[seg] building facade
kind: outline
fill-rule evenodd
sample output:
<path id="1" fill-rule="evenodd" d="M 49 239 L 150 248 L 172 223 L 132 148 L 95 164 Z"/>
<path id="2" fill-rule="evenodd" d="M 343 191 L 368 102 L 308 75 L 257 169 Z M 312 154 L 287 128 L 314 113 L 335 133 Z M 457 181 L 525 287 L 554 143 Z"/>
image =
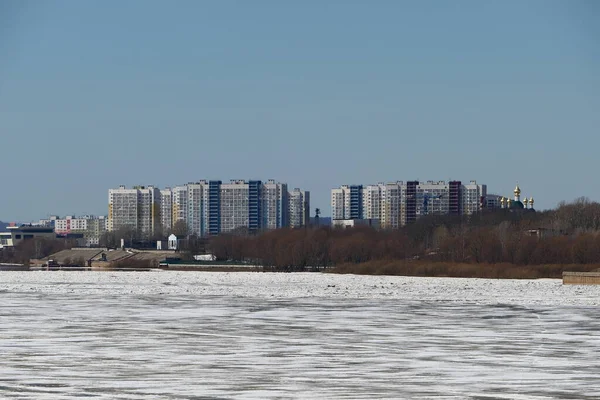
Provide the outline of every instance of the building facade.
<path id="1" fill-rule="evenodd" d="M 121 186 L 117 189 L 109 189 L 108 226 L 108 230 L 112 231 L 116 231 L 122 228 L 132 229 L 136 232 L 143 238 L 149 238 L 160 232 L 161 225 L 160 208 L 161 195 L 160 190 L 153 186 L 138 186 L 128 189 L 124 186 Z"/>
<path id="2" fill-rule="evenodd" d="M 99 246 L 101 236 L 107 231 L 107 218 L 103 216 L 84 215 L 79 217 L 71 216 L 67 216 L 63 218 L 56 217 L 53 221 L 53 226 L 57 235 L 83 234 L 83 245 L 90 247 Z"/>
<path id="3" fill-rule="evenodd" d="M 167 188 L 160 190 L 160 213 L 161 225 L 163 233 L 170 232 L 173 226 L 173 190 L 167 187 Z"/>
<path id="4" fill-rule="evenodd" d="M 290 226 L 289 206 L 290 200 L 287 184 L 283 183 L 277 183 L 273 180 L 270 180 L 261 185 L 261 192 L 260 194 L 262 203 L 261 208 L 262 214 L 261 229 L 275 229 Z"/>
<path id="5" fill-rule="evenodd" d="M 269 180 L 265 182 L 258 180 L 231 180 L 228 184 L 218 180 L 202 180 L 175 187 L 163 189 L 136 187 L 129 189 L 122 187 L 109 190 L 109 230 L 117 230 L 127 225 L 148 232 L 155 232 L 158 226 L 164 235 L 171 233 L 173 226 L 179 221 L 184 221 L 190 234 L 206 236 L 243 229 L 253 233 L 268 229 L 274 229 L 291 226 L 297 227 L 309 224 L 310 198 L 309 193 L 297 189 L 293 192 L 294 200 L 293 206 L 287 184 Z M 148 214 L 148 210 L 158 210 L 158 214 Z M 294 222 L 290 221 L 290 213 L 294 211 Z"/>
<path id="6" fill-rule="evenodd" d="M 289 227 L 295 228 L 309 225 L 310 217 L 310 192 L 301 190 L 296 187 L 293 191 L 289 192 Z"/>
<path id="7" fill-rule="evenodd" d="M 402 181 L 363 186 L 359 185 L 344 185 L 331 191 L 332 220 L 351 220 L 355 219 L 378 220 L 382 228 L 392 229 L 409 224 L 426 215 L 470 215 L 485 207 L 485 198 L 487 194 L 486 185 L 479 185 L 474 180 L 465 185 L 459 181 L 429 181 L 425 182 L 413 181 L 402 182 Z"/>

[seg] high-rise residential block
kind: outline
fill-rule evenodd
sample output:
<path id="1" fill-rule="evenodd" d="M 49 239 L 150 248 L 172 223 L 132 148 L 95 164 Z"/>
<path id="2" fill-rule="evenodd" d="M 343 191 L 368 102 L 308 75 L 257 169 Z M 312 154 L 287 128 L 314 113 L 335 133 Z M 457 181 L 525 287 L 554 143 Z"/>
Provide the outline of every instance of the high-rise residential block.
<path id="1" fill-rule="evenodd" d="M 229 232 L 242 227 L 247 229 L 256 228 L 258 224 L 258 216 L 260 203 L 259 200 L 259 194 L 255 184 L 252 184 L 252 194 L 250 194 L 251 188 L 251 183 L 241 180 L 233 180 L 229 183 L 220 184 L 220 200 L 219 217 L 220 221 L 219 232 Z M 251 213 L 253 217 L 251 222 L 250 217 Z"/>
<path id="2" fill-rule="evenodd" d="M 344 185 L 340 187 L 332 190 L 332 219 L 363 219 L 363 185 Z"/>
<path id="3" fill-rule="evenodd" d="M 124 187 L 109 190 L 109 230 L 117 230 L 121 227 L 129 226 L 144 232 L 150 231 L 157 232 L 156 228 L 161 227 L 163 234 L 167 234 L 178 221 L 185 221 L 190 234 L 201 236 L 215 235 L 243 228 L 252 233 L 267 229 L 307 225 L 310 208 L 310 200 L 308 192 L 294 192 L 295 204 L 291 206 L 287 184 L 269 180 L 265 182 L 257 180 L 233 180 L 228 183 L 215 180 L 203 180 L 161 190 L 138 187 L 129 190 Z M 153 222 L 148 213 L 149 205 L 155 205 L 158 214 L 152 214 L 158 222 Z M 295 214 L 294 222 L 289 221 L 292 209 Z M 153 230 L 148 226 L 155 226 Z"/>
<path id="4" fill-rule="evenodd" d="M 289 192 L 289 226 L 293 228 L 308 226 L 310 219 L 310 192 L 301 190 L 296 187 L 293 191 Z"/>
<path id="5" fill-rule="evenodd" d="M 166 188 L 159 191 L 161 196 L 160 205 L 160 211 L 161 225 L 163 233 L 170 232 L 173 226 L 173 192 L 171 188 Z"/>
<path id="6" fill-rule="evenodd" d="M 141 237 L 149 238 L 160 231 L 161 220 L 160 215 L 161 211 L 160 207 L 161 195 L 159 190 L 153 186 L 138 186 L 128 189 L 124 186 L 121 186 L 117 189 L 109 189 L 109 196 L 108 230 L 114 231 L 124 228 L 130 228 L 137 232 Z"/>
<path id="7" fill-rule="evenodd" d="M 278 183 L 273 180 L 268 180 L 267 182 L 261 185 L 261 191 L 260 195 L 262 204 L 261 209 L 262 215 L 261 228 L 269 230 L 285 227 L 290 225 L 289 216 L 289 196 L 287 184 L 283 183 Z"/>
<path id="8" fill-rule="evenodd" d="M 413 222 L 423 216 L 432 214 L 469 215 L 482 209 L 487 192 L 486 185 L 481 185 L 473 181 L 467 184 L 463 184 L 459 181 L 429 181 L 425 182 L 413 181 L 401 182 L 403 181 L 364 186 L 358 185 L 344 185 L 331 191 L 332 220 L 345 220 L 362 219 L 369 220 L 378 219 L 382 228 L 396 228 Z"/>

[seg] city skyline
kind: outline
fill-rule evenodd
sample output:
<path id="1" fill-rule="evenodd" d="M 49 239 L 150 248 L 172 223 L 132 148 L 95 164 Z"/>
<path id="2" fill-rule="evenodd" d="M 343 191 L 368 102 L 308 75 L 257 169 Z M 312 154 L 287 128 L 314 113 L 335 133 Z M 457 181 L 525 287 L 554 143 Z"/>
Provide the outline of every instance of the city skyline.
<path id="1" fill-rule="evenodd" d="M 594 185 L 600 102 L 599 3 L 591 1 L 526 1 L 483 2 L 468 0 L 447 3 L 425 2 L 307 2 L 237 1 L 167 3 L 158 1 L 38 2 L 5 0 L 0 7 L 0 50 L 4 56 L 0 76 L 0 143 L 4 170 L 0 200 L 0 220 L 26 221 L 52 214 L 99 214 L 104 208 L 102 192 L 108 187 L 143 183 L 168 186 L 175 171 L 183 182 L 197 180 L 197 176 L 272 177 L 313 192 L 312 206 L 328 211 L 329 191 L 340 184 L 389 182 L 397 178 L 459 180 L 466 177 L 487 183 L 490 192 L 509 192 L 517 181 L 536 195 L 536 207 L 544 210 L 583 195 L 600 201 L 600 185 Z"/>
<path id="2" fill-rule="evenodd" d="M 265 181 L 255 180 L 232 179 L 228 183 L 221 180 L 201 180 L 173 187 L 161 188 L 154 186 L 139 186 L 127 187 L 122 185 L 117 188 L 108 189 L 108 208 L 107 231 L 118 231 L 123 228 L 131 229 L 146 238 L 163 235 L 173 231 L 177 221 L 183 221 L 189 233 L 203 237 L 230 232 L 243 228 L 251 233 L 288 227 L 300 227 L 309 225 L 310 192 L 295 188 L 289 191 L 287 184 L 270 180 Z"/>
<path id="3" fill-rule="evenodd" d="M 271 184 L 282 185 L 273 179 L 263 180 L 246 180 L 242 179 L 214 180 L 201 179 L 184 184 L 168 185 L 163 187 L 156 185 L 119 185 L 118 188 L 129 190 L 150 190 L 155 191 L 154 196 L 160 197 L 161 221 L 161 227 L 171 227 L 178 220 L 188 218 L 187 211 L 182 209 L 178 211 L 176 205 L 179 196 L 188 197 L 188 186 L 196 186 L 200 189 L 211 181 L 226 185 L 239 183 L 258 182 L 267 185 Z M 371 190 L 375 189 L 380 190 L 387 188 L 395 187 L 395 190 L 400 190 L 397 195 L 400 196 L 406 188 L 406 184 L 414 182 L 419 192 L 437 192 L 442 188 L 448 192 L 448 186 L 454 182 L 462 185 L 479 187 L 477 197 L 482 196 L 486 198 L 486 207 L 499 208 L 501 198 L 509 199 L 512 195 L 505 197 L 506 193 L 512 193 L 512 190 L 498 191 L 487 191 L 487 184 L 478 184 L 476 180 L 464 181 L 447 181 L 439 180 L 415 181 L 392 180 L 387 182 L 381 181 L 377 183 L 362 183 L 354 185 L 342 184 L 330 189 L 330 194 L 343 188 L 360 187 L 361 192 L 364 191 L 365 206 L 368 198 L 372 198 Z M 34 223 L 41 220 L 46 220 L 52 217 L 103 216 L 109 217 L 110 211 L 110 204 L 109 211 L 105 209 L 94 213 L 79 212 L 53 213 L 48 213 L 42 216 L 21 220 L 5 220 L 5 222 Z M 284 183 L 286 190 L 291 199 L 295 196 L 301 195 L 302 202 L 306 192 L 309 205 L 313 195 L 310 190 L 302 190 Z M 326 208 L 320 208 L 321 216 L 325 218 L 339 219 L 335 211 L 333 200 L 330 195 L 329 203 Z M 308 218 L 313 217 L 317 206 L 311 205 L 309 211 Z M 361 213 L 360 218 L 375 218 L 370 210 L 364 217 Z M 396 227 L 404 224 L 400 220 L 391 223 L 391 227 Z M 436 209 L 434 199 L 432 211 L 444 213 L 444 209 Z M 469 214 L 475 211 L 476 207 L 472 205 L 468 210 Z M 361 205 L 363 201 L 363 194 L 361 193 Z M 109 187 L 109 192 L 116 189 Z M 383 218 L 383 225 L 387 224 Z M 422 202 L 422 193 L 419 198 Z M 300 213 L 306 213 L 305 209 Z M 417 214 L 421 213 L 417 209 Z"/>

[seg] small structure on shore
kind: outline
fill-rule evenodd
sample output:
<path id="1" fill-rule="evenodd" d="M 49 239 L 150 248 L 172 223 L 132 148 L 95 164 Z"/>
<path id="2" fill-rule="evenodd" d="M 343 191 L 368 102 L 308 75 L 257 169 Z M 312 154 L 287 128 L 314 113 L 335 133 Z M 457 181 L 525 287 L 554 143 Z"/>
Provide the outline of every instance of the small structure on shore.
<path id="1" fill-rule="evenodd" d="M 584 285 L 600 285 L 600 272 L 576 272 L 565 271 L 563 274 L 563 284 Z"/>

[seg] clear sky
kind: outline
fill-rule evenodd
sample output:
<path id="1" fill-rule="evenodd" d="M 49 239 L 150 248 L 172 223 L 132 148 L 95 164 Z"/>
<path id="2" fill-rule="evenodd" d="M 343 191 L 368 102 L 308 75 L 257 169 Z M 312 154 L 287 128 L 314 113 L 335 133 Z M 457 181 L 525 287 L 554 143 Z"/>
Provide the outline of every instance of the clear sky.
<path id="1" fill-rule="evenodd" d="M 43 1 L 0 0 L 0 151 L 1 155 L 0 220 L 32 221 L 50 214 L 107 214 L 107 189 L 123 184 L 170 186 L 200 179 L 275 179 L 312 192 L 312 205 L 330 215 L 330 189 L 338 185 L 396 180 L 473 180 L 488 184 L 488 192 L 509 195 L 518 180 L 525 196 L 535 195 L 537 208 L 553 208 L 559 201 L 584 196 L 600 201 L 599 158 L 600 130 L 600 1 L 402 1 L 398 0 L 204 1 Z"/>

